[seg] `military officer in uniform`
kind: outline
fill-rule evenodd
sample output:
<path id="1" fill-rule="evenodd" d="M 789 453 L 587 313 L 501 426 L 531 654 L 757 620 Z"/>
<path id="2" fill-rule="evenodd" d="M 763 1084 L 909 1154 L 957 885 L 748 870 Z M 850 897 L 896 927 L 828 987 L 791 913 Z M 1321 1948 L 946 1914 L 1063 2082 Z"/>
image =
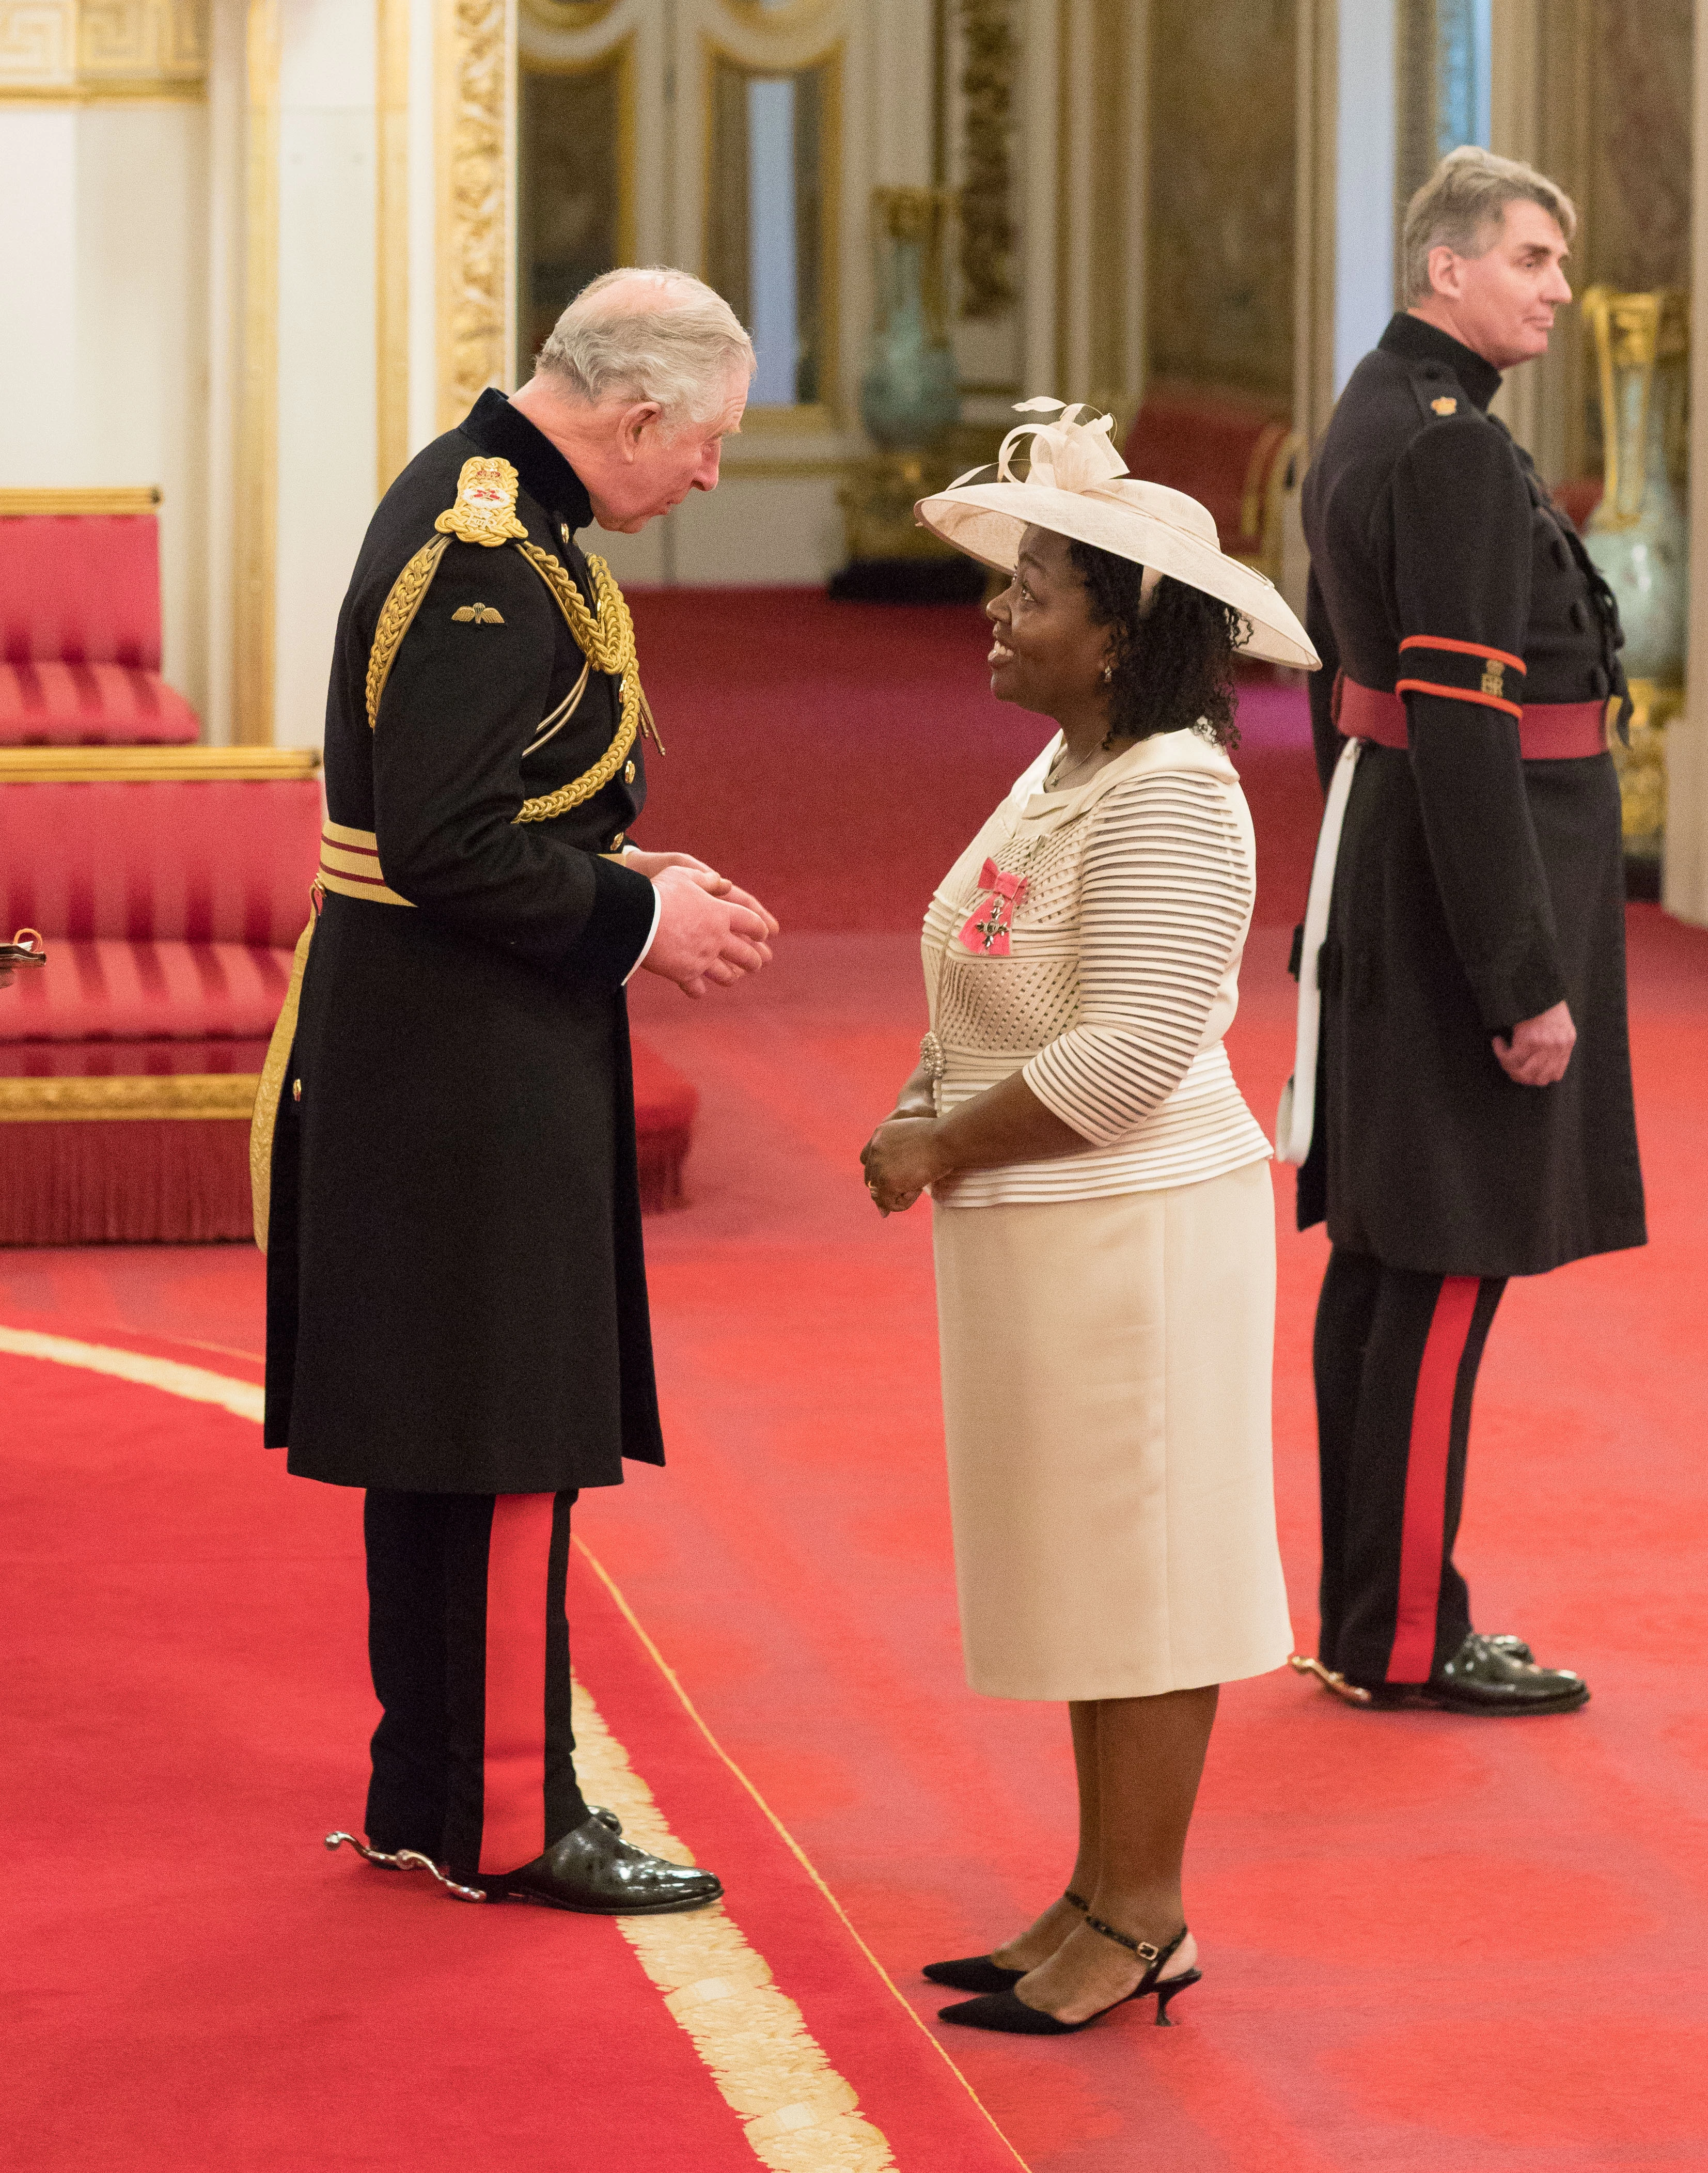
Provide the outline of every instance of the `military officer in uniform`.
<path id="1" fill-rule="evenodd" d="M 315 917 L 263 1079 L 255 1137 L 259 1230 L 268 1252 L 267 1443 L 288 1446 L 291 1473 L 364 1491 L 371 1669 L 383 1716 L 373 1739 L 364 1854 L 429 1869 L 471 1899 L 518 1897 L 606 1914 L 690 1909 L 719 1895 L 718 1879 L 638 1850 L 580 1794 L 574 1766 L 564 1591 L 570 1507 L 579 1488 L 619 1483 L 624 1458 L 663 1461 L 643 1264 L 624 984 L 643 965 L 696 995 L 762 966 L 775 925 L 756 902 L 687 855 L 637 851 L 628 836 L 644 803 L 647 716 L 628 609 L 606 566 L 576 541 L 590 523 L 629 531 L 717 480 L 719 439 L 739 423 L 754 360 L 746 335 L 722 299 L 686 274 L 619 272 L 592 284 L 566 310 L 518 393 L 484 392 L 464 422 L 424 448 L 390 488 L 370 523 L 337 627 L 326 731 L 326 821 Z"/>
<path id="2" fill-rule="evenodd" d="M 1506 369 L 1545 351 L 1576 215 L 1564 192 L 1532 169 L 1468 148 L 1450 154 L 1409 206 L 1404 239 L 1409 304 L 1350 377 L 1303 488 L 1312 566 L 1307 625 L 1327 668 L 1312 690 L 1314 741 L 1328 803 L 1303 941 L 1300 1058 L 1282 1113 L 1280 1152 L 1300 1161 L 1299 1225 L 1326 1219 L 1332 1244 L 1314 1336 L 1323 1538 L 1320 1655 L 1299 1663 L 1363 1705 L 1430 1704 L 1490 1714 L 1567 1711 L 1588 1696 L 1577 1674 L 1537 1663 L 1522 1640 L 1474 1632 L 1465 1582 L 1454 1565 L 1473 1389 L 1485 1339 L 1507 1280 L 1646 1240 L 1627 1043 L 1620 805 L 1605 728 L 1624 692 L 1615 603 L 1529 461 L 1488 408 Z"/>

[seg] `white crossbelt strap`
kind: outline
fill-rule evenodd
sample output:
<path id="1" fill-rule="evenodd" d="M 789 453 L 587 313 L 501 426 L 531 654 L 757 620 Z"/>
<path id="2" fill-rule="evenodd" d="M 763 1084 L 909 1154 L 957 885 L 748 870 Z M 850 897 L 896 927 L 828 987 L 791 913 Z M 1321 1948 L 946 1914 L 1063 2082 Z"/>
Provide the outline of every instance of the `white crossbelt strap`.
<path id="1" fill-rule="evenodd" d="M 1302 1165 L 1309 1154 L 1313 1133 L 1320 1014 L 1318 957 L 1327 933 L 1338 853 L 1354 772 L 1365 742 L 1353 738 L 1345 744 L 1332 778 L 1315 854 L 1302 936 L 1294 1072 L 1282 1092 L 1276 1122 L 1275 1156 L 1282 1162 Z"/>

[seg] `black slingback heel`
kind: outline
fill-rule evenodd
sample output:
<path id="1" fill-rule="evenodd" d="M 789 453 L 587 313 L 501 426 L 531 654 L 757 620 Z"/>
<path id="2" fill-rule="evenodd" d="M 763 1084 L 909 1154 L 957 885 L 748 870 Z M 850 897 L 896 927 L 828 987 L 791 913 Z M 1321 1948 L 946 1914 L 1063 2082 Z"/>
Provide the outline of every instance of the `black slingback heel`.
<path id="1" fill-rule="evenodd" d="M 1010 1989 L 1026 1971 L 998 1965 L 988 1955 L 941 1961 L 926 1965 L 922 1973 L 928 1980 L 951 1988 L 974 1993 L 997 1993 Z M 1089 1917 L 1089 1905 L 1072 1890 L 1067 1890 L 1062 1897 L 1083 1915 Z"/>
<path id="2" fill-rule="evenodd" d="M 1187 1938 L 1186 1925 L 1163 1947 L 1134 1938 L 1087 1912 L 1086 1927 L 1134 1953 L 1145 1965 L 1145 1974 L 1135 1991 L 1081 2021 L 1068 2023 L 1021 2002 L 1010 1987 L 939 2010 L 944 2022 L 999 2032 L 1045 2036 L 1077 2033 L 1122 2005 L 1154 1993 L 1157 1999 L 1156 2025 L 1173 2027 L 1167 2006 L 1183 1990 L 1201 1980 L 1202 1972 L 1195 1967 L 1163 1981 L 1159 1973 Z"/>

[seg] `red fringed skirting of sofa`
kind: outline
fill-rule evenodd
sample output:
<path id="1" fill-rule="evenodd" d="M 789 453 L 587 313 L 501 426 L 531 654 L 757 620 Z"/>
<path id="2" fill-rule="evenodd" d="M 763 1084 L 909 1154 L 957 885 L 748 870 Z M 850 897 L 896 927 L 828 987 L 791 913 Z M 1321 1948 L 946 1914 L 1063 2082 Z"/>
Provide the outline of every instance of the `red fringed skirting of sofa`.
<path id="1" fill-rule="evenodd" d="M 246 1124 L 231 1119 L 171 1119 L 18 1122 L 0 1124 L 0 1244 L 31 1246 L 134 1242 L 191 1243 L 253 1237 Z"/>

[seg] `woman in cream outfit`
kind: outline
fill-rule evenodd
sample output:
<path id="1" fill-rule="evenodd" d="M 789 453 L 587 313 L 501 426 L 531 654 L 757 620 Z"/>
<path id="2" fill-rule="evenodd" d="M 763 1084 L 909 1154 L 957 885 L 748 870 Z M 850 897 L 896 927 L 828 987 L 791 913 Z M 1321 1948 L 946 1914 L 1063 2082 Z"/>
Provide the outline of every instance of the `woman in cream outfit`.
<path id="1" fill-rule="evenodd" d="M 980 1996 L 942 2011 L 953 2022 L 1039 2036 L 1078 2028 L 1119 2002 L 1154 1992 L 1158 2012 L 1200 1972 L 1181 1910 L 1181 1858 L 1221 1683 L 1281 1665 L 1292 1642 L 1274 1530 L 1269 1422 L 1275 1259 L 1269 1144 L 1243 1103 L 1223 1049 L 1254 891 L 1252 823 L 1231 761 L 1234 650 L 1314 666 L 1305 632 L 1267 581 L 1220 553 L 1211 517 L 1190 498 L 1128 477 L 1102 419 L 1072 408 L 1032 434 L 1029 475 L 1015 480 L 1005 441 L 995 483 L 961 484 L 919 506 L 925 524 L 1012 578 L 993 604 L 992 691 L 1061 726 L 933 897 L 923 945 L 931 1021 L 918 1069 L 863 1156 L 875 1205 L 889 1214 L 932 1192 L 947 1450 L 962 1623 L 969 1683 L 984 1694 L 1067 1702 L 1081 1798 L 1078 1854 L 1070 1889 L 1026 1931 L 989 1955 L 930 1965 L 928 1976 Z"/>

